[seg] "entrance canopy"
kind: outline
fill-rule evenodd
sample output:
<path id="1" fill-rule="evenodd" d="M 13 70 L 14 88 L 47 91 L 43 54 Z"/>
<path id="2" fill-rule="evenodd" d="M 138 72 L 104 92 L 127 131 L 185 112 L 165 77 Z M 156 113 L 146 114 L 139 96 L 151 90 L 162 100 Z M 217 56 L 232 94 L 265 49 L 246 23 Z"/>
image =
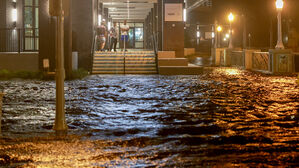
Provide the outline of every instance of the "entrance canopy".
<path id="1" fill-rule="evenodd" d="M 103 3 L 103 7 L 108 9 L 109 18 L 111 18 L 116 21 L 119 20 L 125 20 L 125 19 L 130 21 L 139 20 L 145 20 L 151 10 L 154 6 L 154 3 L 157 3 L 157 0 L 101 0 L 99 1 Z"/>

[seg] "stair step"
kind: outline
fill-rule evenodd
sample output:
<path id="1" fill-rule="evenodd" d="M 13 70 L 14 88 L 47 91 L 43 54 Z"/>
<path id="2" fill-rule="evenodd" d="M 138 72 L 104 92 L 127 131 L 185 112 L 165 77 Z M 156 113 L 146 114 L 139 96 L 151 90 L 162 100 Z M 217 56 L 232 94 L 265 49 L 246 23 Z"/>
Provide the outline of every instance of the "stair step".
<path id="1" fill-rule="evenodd" d="M 92 74 L 124 74 L 124 71 L 92 71 Z"/>
<path id="2" fill-rule="evenodd" d="M 141 51 L 139 52 L 125 52 L 125 54 L 154 54 L 152 55 L 156 54 L 152 51 Z M 108 55 L 108 54 L 112 55 L 112 54 L 116 55 L 114 54 L 124 54 L 124 52 L 100 52 L 96 51 L 94 54 Z"/>
<path id="3" fill-rule="evenodd" d="M 125 56 L 123 52 L 95 52 L 93 60 L 93 66 L 92 73 L 95 74 L 125 74 L 123 73 L 130 74 L 157 74 L 156 63 L 156 58 L 154 52 L 150 51 L 141 51 L 137 52 L 127 52 L 126 51 Z"/>
<path id="4" fill-rule="evenodd" d="M 156 71 L 156 68 L 140 68 L 136 67 L 132 68 L 130 67 L 126 67 L 125 70 L 128 71 Z"/>
<path id="5" fill-rule="evenodd" d="M 112 68 L 107 67 L 105 68 L 93 68 L 93 71 L 104 71 L 108 70 L 115 71 L 122 71 L 125 69 L 122 67 L 116 67 L 118 68 L 114 67 L 110 67 Z"/>
<path id="6" fill-rule="evenodd" d="M 123 61 L 108 61 L 102 60 L 104 61 L 96 61 L 92 62 L 95 64 L 93 65 L 98 64 L 122 64 L 125 62 Z M 127 61 L 124 63 L 129 64 L 154 64 L 157 62 L 153 61 Z"/>
<path id="7" fill-rule="evenodd" d="M 125 73 L 122 71 L 93 71 L 92 74 L 157 74 L 157 71 L 126 71 Z"/>
<path id="8" fill-rule="evenodd" d="M 102 57 L 107 56 L 153 56 L 154 58 L 155 54 L 150 54 L 146 53 L 148 54 L 94 54 L 94 56 L 104 56 Z"/>
<path id="9" fill-rule="evenodd" d="M 94 60 L 124 60 L 124 58 L 122 57 L 111 57 L 107 58 L 101 57 L 95 57 Z M 147 57 L 149 58 L 145 57 L 142 57 L 138 58 L 125 58 L 125 60 L 155 60 L 155 58 Z"/>

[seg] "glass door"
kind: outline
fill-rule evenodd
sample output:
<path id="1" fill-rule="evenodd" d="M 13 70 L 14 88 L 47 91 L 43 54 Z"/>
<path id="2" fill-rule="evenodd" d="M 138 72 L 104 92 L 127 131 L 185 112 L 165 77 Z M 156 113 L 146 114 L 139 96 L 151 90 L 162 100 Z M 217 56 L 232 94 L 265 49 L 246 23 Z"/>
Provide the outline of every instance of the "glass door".
<path id="1" fill-rule="evenodd" d="M 139 49 L 143 49 L 144 47 L 144 36 L 143 27 L 143 23 L 126 23 L 130 26 L 129 35 L 129 39 L 127 48 L 133 49 L 135 48 Z M 120 25 L 124 24 L 122 23 L 118 23 L 119 29 L 119 39 L 121 39 Z M 119 48 L 119 43 L 121 43 L 122 43 L 122 41 L 118 41 L 120 42 L 117 44 L 118 49 Z"/>
<path id="2" fill-rule="evenodd" d="M 135 48 L 134 43 L 134 26 L 133 28 L 131 27 L 130 26 L 129 35 L 129 39 L 127 48 Z"/>

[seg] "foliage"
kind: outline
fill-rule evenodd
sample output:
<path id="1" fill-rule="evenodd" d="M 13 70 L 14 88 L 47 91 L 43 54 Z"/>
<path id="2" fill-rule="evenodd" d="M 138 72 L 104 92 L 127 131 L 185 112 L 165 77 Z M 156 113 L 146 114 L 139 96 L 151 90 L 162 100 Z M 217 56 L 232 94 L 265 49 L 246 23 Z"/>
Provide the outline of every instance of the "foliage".
<path id="1" fill-rule="evenodd" d="M 69 76 L 68 80 L 83 79 L 85 77 L 89 75 L 88 71 L 84 69 L 81 68 L 77 70 L 73 70 L 70 77 Z"/>
<path id="2" fill-rule="evenodd" d="M 5 69 L 1 69 L 3 70 L 0 70 L 0 80 L 5 80 L 17 78 L 26 79 L 42 79 L 43 77 L 42 73 L 40 72 L 23 71 L 10 71 Z"/>

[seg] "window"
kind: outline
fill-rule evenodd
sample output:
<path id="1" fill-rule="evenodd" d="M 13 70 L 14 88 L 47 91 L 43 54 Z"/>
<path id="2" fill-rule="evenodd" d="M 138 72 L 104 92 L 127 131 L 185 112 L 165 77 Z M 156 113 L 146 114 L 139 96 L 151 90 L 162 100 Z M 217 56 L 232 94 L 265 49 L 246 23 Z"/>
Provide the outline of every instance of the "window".
<path id="1" fill-rule="evenodd" d="M 37 51 L 39 48 L 39 32 L 38 30 L 39 26 L 39 22 L 38 18 L 39 18 L 38 0 L 24 0 L 24 24 L 24 50 L 27 51 Z"/>

